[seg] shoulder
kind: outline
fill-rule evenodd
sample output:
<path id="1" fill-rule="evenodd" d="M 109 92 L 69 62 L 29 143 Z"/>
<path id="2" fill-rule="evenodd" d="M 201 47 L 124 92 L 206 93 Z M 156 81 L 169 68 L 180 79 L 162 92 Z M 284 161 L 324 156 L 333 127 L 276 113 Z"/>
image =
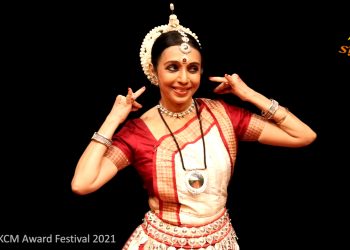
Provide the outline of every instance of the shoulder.
<path id="1" fill-rule="evenodd" d="M 210 110 L 214 109 L 217 110 L 221 109 L 225 110 L 228 104 L 223 101 L 224 100 L 218 99 L 202 98 L 198 98 L 196 99 L 199 104 L 201 108 L 204 107 L 205 107 Z"/>
<path id="2" fill-rule="evenodd" d="M 200 107 L 204 107 L 208 109 L 212 113 L 224 115 L 229 115 L 232 119 L 233 117 L 250 116 L 251 112 L 248 110 L 242 107 L 229 103 L 222 99 L 215 99 L 201 98 L 197 98 L 198 102 L 199 104 L 200 102 Z"/>
<path id="3" fill-rule="evenodd" d="M 199 105 L 212 106 L 221 105 L 222 101 L 223 100 L 219 100 L 207 98 L 196 98 L 197 103 L 201 104 Z"/>
<path id="4" fill-rule="evenodd" d="M 141 115 L 140 119 L 145 122 L 152 120 L 156 117 L 154 116 L 158 116 L 158 112 L 156 106 L 153 107 L 149 109 L 144 113 Z"/>

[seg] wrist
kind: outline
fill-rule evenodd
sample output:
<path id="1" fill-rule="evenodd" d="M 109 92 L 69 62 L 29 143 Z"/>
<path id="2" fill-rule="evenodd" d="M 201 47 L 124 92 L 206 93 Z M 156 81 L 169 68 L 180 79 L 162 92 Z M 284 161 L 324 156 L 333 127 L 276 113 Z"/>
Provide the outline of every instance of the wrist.
<path id="1" fill-rule="evenodd" d="M 104 126 L 105 125 L 109 127 L 115 127 L 115 128 L 119 126 L 122 122 L 122 120 L 120 118 L 113 115 L 108 115 L 105 120 L 104 122 Z"/>
<path id="2" fill-rule="evenodd" d="M 257 92 L 251 89 L 247 90 L 249 91 L 245 91 L 245 95 L 243 100 L 251 103 L 255 103 L 256 100 L 259 95 Z"/>
<path id="3" fill-rule="evenodd" d="M 268 108 L 262 109 L 261 114 L 262 118 L 263 116 L 264 118 L 270 120 L 268 119 L 273 119 L 273 118 L 275 114 L 279 108 L 279 104 L 276 100 L 272 99 L 270 99 L 271 103 Z"/>
<path id="4" fill-rule="evenodd" d="M 114 118 L 116 117 L 108 116 L 107 117 L 101 126 L 98 131 L 98 133 L 109 139 L 110 138 L 112 137 L 116 130 L 119 126 L 121 122 L 119 121 L 121 120 Z"/>
<path id="5" fill-rule="evenodd" d="M 91 140 L 95 141 L 106 146 L 106 147 L 110 147 L 112 144 L 112 140 L 101 134 L 97 132 L 94 132 L 93 137 L 92 135 Z"/>

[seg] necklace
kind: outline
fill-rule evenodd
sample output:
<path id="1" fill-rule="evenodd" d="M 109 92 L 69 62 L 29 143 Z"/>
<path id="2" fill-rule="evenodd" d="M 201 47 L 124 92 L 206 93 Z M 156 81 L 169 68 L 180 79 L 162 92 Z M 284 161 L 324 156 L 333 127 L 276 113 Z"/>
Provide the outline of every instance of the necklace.
<path id="1" fill-rule="evenodd" d="M 202 124 L 197 104 L 197 102 L 193 101 L 192 103 L 196 110 L 196 112 L 200 127 L 202 141 L 203 145 L 204 161 L 204 169 L 193 169 L 189 170 L 185 176 L 185 185 L 188 191 L 193 194 L 199 194 L 203 192 L 206 188 L 208 184 L 208 175 L 206 169 L 207 169 L 206 158 L 206 153 L 204 136 Z M 157 108 L 161 118 L 171 135 L 175 143 L 179 153 L 183 170 L 188 171 L 185 167 L 185 166 L 181 150 L 175 136 L 171 130 L 169 126 L 165 120 L 162 114 L 163 113 L 159 105 L 158 104 Z"/>
<path id="2" fill-rule="evenodd" d="M 192 99 L 192 102 L 189 108 L 186 110 L 182 112 L 173 112 L 167 109 L 163 106 L 160 103 L 156 106 L 161 113 L 171 117 L 178 118 L 183 118 L 187 115 L 193 112 L 193 110 L 195 107 L 194 101 Z"/>

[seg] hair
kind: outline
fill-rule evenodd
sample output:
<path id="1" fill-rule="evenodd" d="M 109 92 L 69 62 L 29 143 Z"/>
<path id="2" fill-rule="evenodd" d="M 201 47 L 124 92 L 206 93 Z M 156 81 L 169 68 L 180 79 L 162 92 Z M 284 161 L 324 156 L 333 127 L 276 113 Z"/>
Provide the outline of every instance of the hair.
<path id="1" fill-rule="evenodd" d="M 182 37 L 184 37 L 177 31 L 171 31 L 163 33 L 155 40 L 155 41 L 153 45 L 151 53 L 152 63 L 155 68 L 157 68 L 159 59 L 163 51 L 167 48 L 171 46 L 174 46 L 179 45 L 183 43 Z M 202 51 L 200 46 L 194 37 L 187 33 L 186 34 L 189 39 L 188 44 L 192 47 L 196 49 L 202 54 Z"/>

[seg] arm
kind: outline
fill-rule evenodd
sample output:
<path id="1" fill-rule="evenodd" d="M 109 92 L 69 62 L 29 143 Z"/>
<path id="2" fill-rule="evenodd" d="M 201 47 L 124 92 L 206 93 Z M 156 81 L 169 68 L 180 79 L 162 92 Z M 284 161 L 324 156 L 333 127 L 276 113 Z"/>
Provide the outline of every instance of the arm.
<path id="1" fill-rule="evenodd" d="M 74 192 L 81 195 L 93 192 L 97 190 L 117 174 L 118 169 L 108 158 L 104 157 L 107 147 L 105 144 L 94 140 L 91 141 L 81 156 L 77 164 L 73 178 L 71 183 L 71 187 Z M 115 131 L 121 123 L 123 123 L 131 111 L 135 111 L 142 107 L 142 106 L 134 100 L 145 91 L 145 86 L 134 93 L 129 87 L 127 96 L 118 95 L 112 108 L 99 130 L 98 133 L 109 140 L 113 135 Z"/>
<path id="2" fill-rule="evenodd" d="M 268 119 L 259 138 L 259 142 L 266 144 L 277 146 L 292 147 L 300 147 L 308 145 L 316 139 L 316 134 L 312 129 L 284 107 L 279 106 L 277 110 L 270 119 Z M 236 74 L 230 75 L 225 74 L 225 77 L 211 77 L 210 80 L 217 82 L 221 82 L 214 90 L 214 92 L 221 94 L 231 93 L 239 97 L 241 100 L 250 102 L 260 110 L 267 111 L 271 105 L 271 100 L 247 86 L 243 80 Z"/>

